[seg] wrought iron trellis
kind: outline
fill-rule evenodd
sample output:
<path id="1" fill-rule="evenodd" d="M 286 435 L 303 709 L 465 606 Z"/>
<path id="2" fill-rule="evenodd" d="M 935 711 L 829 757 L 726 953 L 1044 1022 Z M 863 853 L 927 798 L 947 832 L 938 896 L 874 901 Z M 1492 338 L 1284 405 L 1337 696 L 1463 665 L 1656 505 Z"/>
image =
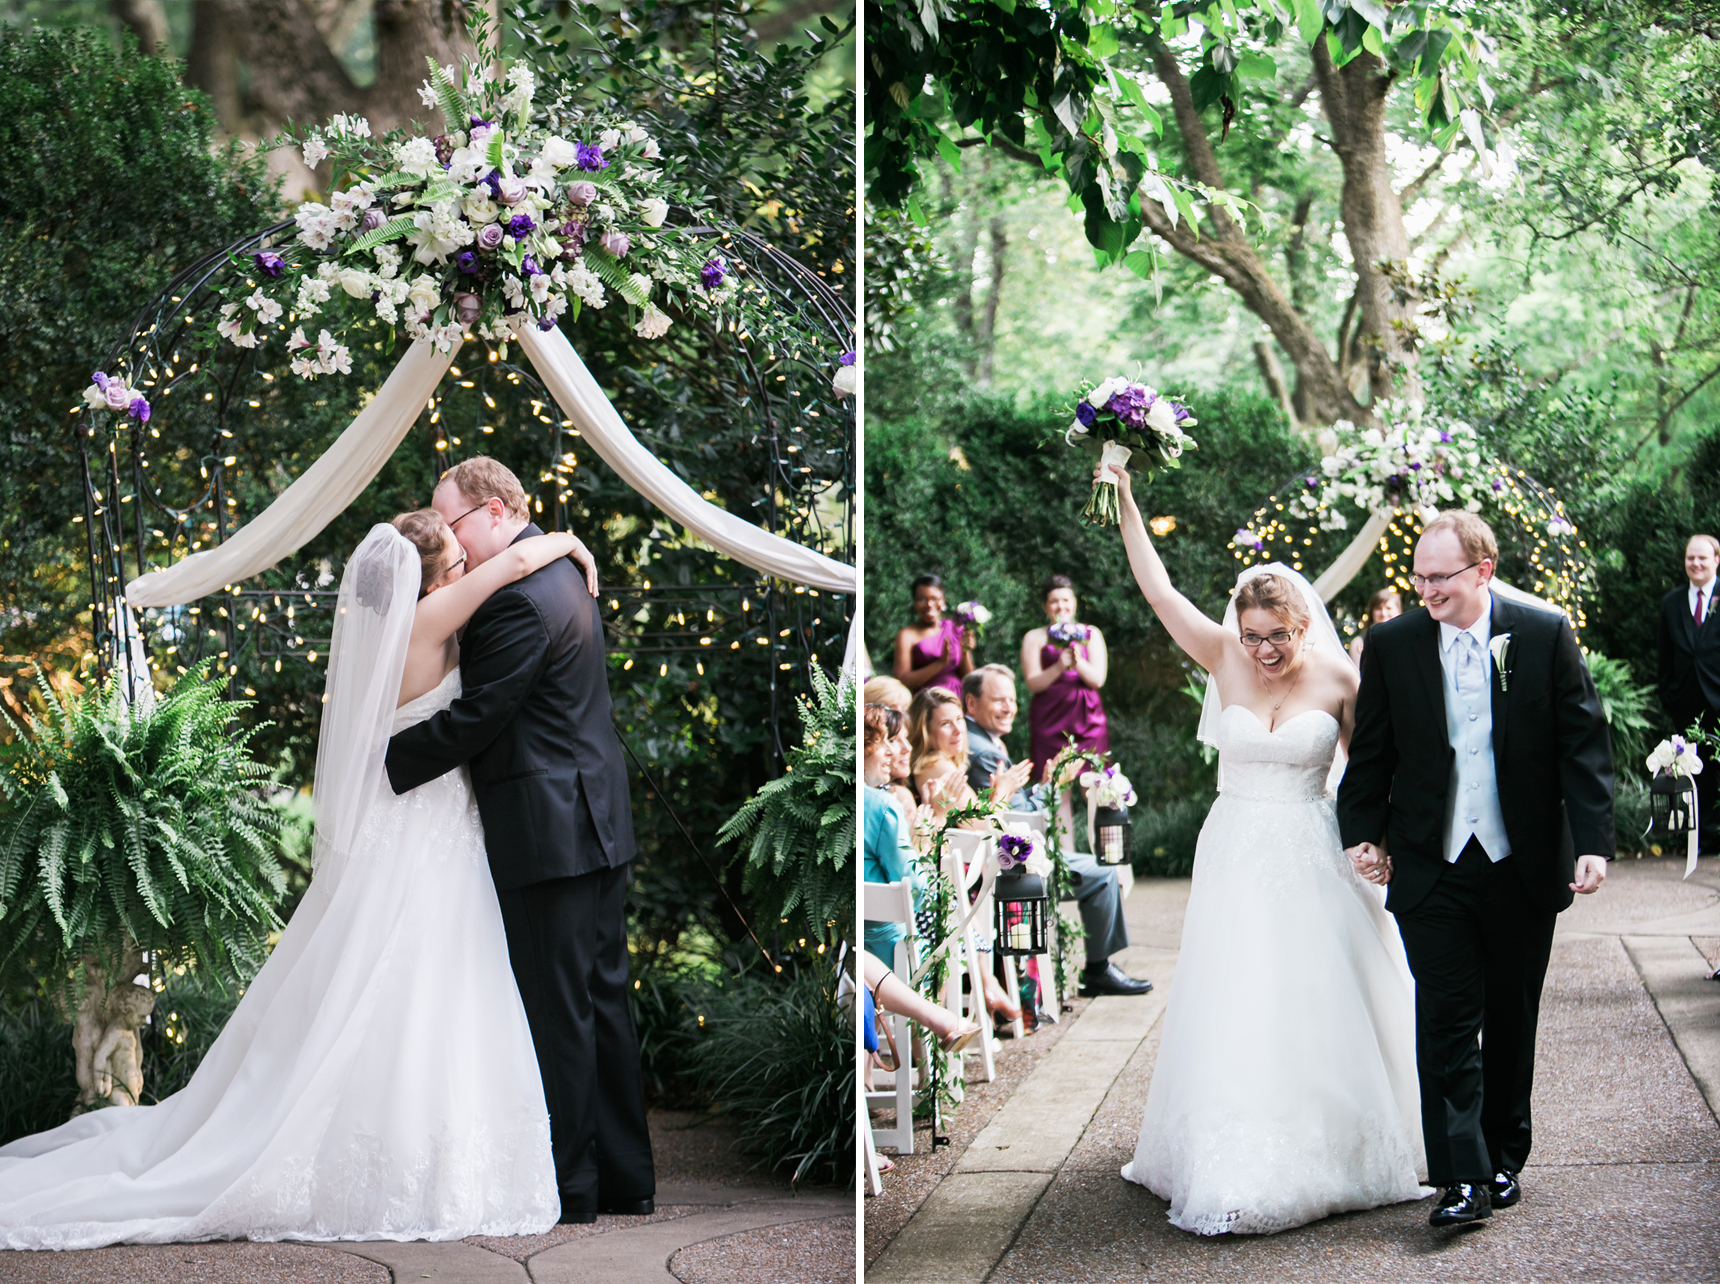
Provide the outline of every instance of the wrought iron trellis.
<path id="1" fill-rule="evenodd" d="M 215 339 L 212 321 L 226 274 L 244 275 L 247 256 L 292 234 L 289 219 L 210 252 L 180 272 L 141 310 L 127 335 L 110 350 L 103 368 L 144 390 L 156 412 L 150 426 L 115 418 L 110 433 L 95 412 L 79 411 L 73 435 L 83 474 L 85 523 L 94 651 L 103 674 L 138 644 L 155 653 L 157 660 L 187 667 L 214 652 L 236 683 L 240 658 L 315 660 L 326 651 L 335 567 L 300 570 L 289 588 L 226 587 L 221 593 L 135 621 L 121 605 L 128 580 L 226 538 L 235 527 L 230 479 L 237 460 L 227 447 L 233 416 L 260 404 L 250 381 L 275 378 L 257 363 L 258 350 L 239 349 Z M 604 585 L 606 630 L 612 647 L 636 656 L 737 651 L 768 656 L 774 748 L 781 754 L 785 672 L 836 660 L 854 608 L 852 597 L 766 580 L 687 585 Z M 776 344 L 764 359 L 742 331 L 732 347 L 754 414 L 754 441 L 765 448 L 766 472 L 755 508 L 765 529 L 840 555 L 854 546 L 855 423 L 852 404 L 829 394 L 830 370 L 812 349 Z M 745 230 L 694 224 L 683 215 L 676 231 L 720 248 L 746 290 L 842 350 L 853 343 L 853 309 L 811 269 Z M 574 427 L 530 368 L 505 361 L 499 344 L 478 361 L 475 379 L 454 378 L 494 406 L 489 390 L 510 386 L 531 401 L 532 417 L 545 426 L 546 468 L 527 490 L 549 485 L 548 525 L 565 527 Z M 183 505 L 172 504 L 151 477 L 153 447 L 162 440 L 159 425 L 189 399 L 211 419 L 196 459 L 200 485 Z M 436 435 L 437 472 L 467 444 L 447 420 L 444 388 L 420 412 Z M 806 418 L 817 419 L 827 442 L 839 424 L 842 442 L 816 457 Z M 472 430 L 474 447 L 488 429 L 480 423 Z M 662 626 L 670 607 L 677 617 L 674 629 Z M 142 677 L 124 665 L 127 683 Z M 470 344 L 456 360 L 472 361 Z"/>

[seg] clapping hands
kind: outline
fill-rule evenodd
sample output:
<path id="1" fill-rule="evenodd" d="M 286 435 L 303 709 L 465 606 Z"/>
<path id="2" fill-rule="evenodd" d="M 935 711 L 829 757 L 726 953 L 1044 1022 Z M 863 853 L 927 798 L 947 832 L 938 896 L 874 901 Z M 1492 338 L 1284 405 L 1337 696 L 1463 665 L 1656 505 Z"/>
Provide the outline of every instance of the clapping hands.
<path id="1" fill-rule="evenodd" d="M 990 797 L 993 802 L 1006 805 L 1016 792 L 1024 786 L 1031 773 L 1033 765 L 1031 761 L 1025 761 L 993 773 L 991 780 Z"/>

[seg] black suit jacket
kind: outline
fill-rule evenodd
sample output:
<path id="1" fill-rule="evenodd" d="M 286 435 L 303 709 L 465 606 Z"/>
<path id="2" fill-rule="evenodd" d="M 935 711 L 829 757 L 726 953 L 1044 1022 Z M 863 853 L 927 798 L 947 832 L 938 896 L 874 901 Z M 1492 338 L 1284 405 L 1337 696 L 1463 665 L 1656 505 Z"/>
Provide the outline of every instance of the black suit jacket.
<path id="1" fill-rule="evenodd" d="M 1495 670 L 1491 686 L 1492 736 L 1501 809 L 1515 864 L 1532 898 L 1554 913 L 1570 905 L 1576 853 L 1614 855 L 1613 768 L 1609 733 L 1599 698 L 1565 616 L 1512 603 L 1493 596 L 1491 633 L 1513 635 L 1501 669 L 1510 669 L 1505 691 Z M 1363 654 L 1361 685 L 1346 771 L 1338 791 L 1337 812 L 1344 846 L 1385 840 L 1394 863 L 1386 907 L 1395 912 L 1411 911 L 1443 873 L 1446 808 L 1455 756 L 1448 739 L 1438 625 L 1423 608 L 1373 627 Z"/>
<path id="2" fill-rule="evenodd" d="M 993 775 L 1015 764 L 1001 740 L 994 737 L 970 717 L 966 719 L 968 750 L 967 780 L 977 796 L 984 798 L 989 794 Z M 1024 788 L 1017 790 L 1010 803 L 1010 810 L 1031 811 L 1037 810 Z"/>
<path id="3" fill-rule="evenodd" d="M 1662 598 L 1659 624 L 1657 685 L 1661 705 L 1680 732 L 1704 713 L 1720 712 L 1720 624 L 1715 623 L 1716 613 L 1705 599 L 1704 626 L 1698 631 L 1689 606 L 1689 584 L 1685 584 Z M 1720 578 L 1709 588 L 1720 587 Z"/>
<path id="4" fill-rule="evenodd" d="M 498 891 L 614 867 L 628 862 L 635 852 L 627 771 L 612 717 L 599 606 L 586 589 L 580 570 L 564 557 L 495 593 L 472 615 L 462 639 L 462 695 L 448 708 L 392 737 L 385 761 L 392 789 L 399 795 L 468 762 L 483 823 L 489 863 Z M 543 533 L 530 524 L 515 540 Z"/>

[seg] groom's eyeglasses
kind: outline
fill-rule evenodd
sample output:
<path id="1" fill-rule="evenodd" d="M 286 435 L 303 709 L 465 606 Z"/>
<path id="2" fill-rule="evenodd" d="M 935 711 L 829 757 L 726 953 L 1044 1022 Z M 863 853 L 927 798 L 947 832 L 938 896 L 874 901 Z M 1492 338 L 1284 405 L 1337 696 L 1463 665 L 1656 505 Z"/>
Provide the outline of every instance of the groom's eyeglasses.
<path id="1" fill-rule="evenodd" d="M 1243 645 L 1250 649 L 1256 649 L 1264 643 L 1269 643 L 1275 647 L 1282 648 L 1289 644 L 1293 636 L 1290 632 L 1281 630 L 1263 637 L 1247 633 L 1242 634 L 1240 639 Z"/>
<path id="2" fill-rule="evenodd" d="M 490 500 L 487 498 L 486 500 L 463 513 L 448 523 L 451 531 L 461 520 L 475 512 L 487 507 Z"/>
<path id="3" fill-rule="evenodd" d="M 1459 575 L 1480 565 L 1480 560 L 1451 573 L 1431 575 L 1412 574 L 1410 578 L 1419 593 L 1425 589 L 1431 588 L 1437 590 L 1445 588 Z"/>

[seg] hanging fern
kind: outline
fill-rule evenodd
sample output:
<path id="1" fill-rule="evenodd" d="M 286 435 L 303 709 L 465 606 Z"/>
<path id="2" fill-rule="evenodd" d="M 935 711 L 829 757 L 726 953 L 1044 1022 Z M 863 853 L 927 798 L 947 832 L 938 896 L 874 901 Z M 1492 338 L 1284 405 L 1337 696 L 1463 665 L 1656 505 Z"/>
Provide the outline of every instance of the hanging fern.
<path id="1" fill-rule="evenodd" d="M 742 882 L 761 922 L 788 920 L 792 931 L 799 916 L 807 935 L 828 946 L 844 935 L 853 917 L 854 891 L 851 864 L 855 843 L 855 742 L 856 684 L 849 680 L 834 685 L 813 665 L 813 696 L 799 701 L 804 743 L 787 751 L 787 772 L 761 788 L 720 830 L 719 838 L 732 842 L 751 834 Z"/>
<path id="2" fill-rule="evenodd" d="M 183 676 L 149 713 L 134 711 L 113 682 L 62 696 L 39 677 L 45 712 L 25 729 L 6 716 L 15 738 L 0 767 L 0 976 L 11 970 L 62 983 L 88 955 L 112 964 L 131 942 L 164 966 L 194 962 L 218 977 L 243 982 L 266 957 L 268 933 L 281 925 L 274 911 L 286 888 L 274 848 L 280 820 L 256 790 L 268 772 L 245 752 L 253 731 L 232 735 L 229 725 L 234 713 L 249 706 L 224 699 L 225 678 L 210 675 L 208 661 Z"/>

